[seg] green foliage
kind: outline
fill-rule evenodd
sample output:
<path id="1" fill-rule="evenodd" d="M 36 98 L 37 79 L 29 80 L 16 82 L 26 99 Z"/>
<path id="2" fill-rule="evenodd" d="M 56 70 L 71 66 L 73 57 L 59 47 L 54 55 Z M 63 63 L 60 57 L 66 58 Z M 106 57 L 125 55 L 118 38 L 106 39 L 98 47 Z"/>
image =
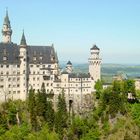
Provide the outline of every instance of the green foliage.
<path id="1" fill-rule="evenodd" d="M 37 107 L 36 108 L 37 114 L 38 116 L 42 116 L 44 119 L 45 121 L 46 117 L 47 103 L 47 97 L 45 87 L 43 82 L 41 89 L 41 91 L 38 91 L 37 95 L 36 96 L 36 101 Z"/>
<path id="2" fill-rule="evenodd" d="M 52 131 L 54 124 L 55 114 L 52 103 L 51 101 L 47 101 L 47 105 L 46 116 L 45 114 L 46 118 L 46 123 L 47 121 L 48 125 Z"/>
<path id="3" fill-rule="evenodd" d="M 135 103 L 135 104 L 132 105 L 131 110 L 131 114 L 134 120 L 139 127 L 140 127 L 140 104 Z"/>
<path id="4" fill-rule="evenodd" d="M 135 81 L 130 79 L 126 81 L 126 92 L 128 93 L 132 93 L 134 97 L 135 95 Z"/>
<path id="5" fill-rule="evenodd" d="M 127 109 L 127 98 L 125 93 L 124 95 L 124 82 L 122 81 L 115 81 L 114 80 L 113 85 L 112 87 L 109 87 L 103 91 L 102 97 L 100 101 L 99 108 L 101 108 L 101 113 L 103 114 L 104 111 L 108 111 L 106 112 L 112 116 L 110 117 L 116 117 L 114 116 L 118 113 L 125 114 Z"/>
<path id="6" fill-rule="evenodd" d="M 140 99 L 140 90 L 136 90 L 136 97 Z"/>
<path id="7" fill-rule="evenodd" d="M 67 122 L 68 116 L 66 104 L 64 93 L 64 91 L 62 91 L 62 94 L 59 94 L 58 98 L 57 111 L 55 117 L 55 126 L 56 132 L 61 133 L 59 134 L 63 134 L 64 127 L 65 128 L 67 128 Z"/>
<path id="8" fill-rule="evenodd" d="M 37 117 L 36 104 L 35 95 L 35 91 L 32 89 L 30 89 L 29 94 L 28 107 L 30 115 L 30 119 L 31 125 L 33 130 L 36 131 L 38 128 L 37 121 Z"/>
<path id="9" fill-rule="evenodd" d="M 97 83 L 96 81 L 94 88 L 96 89 L 96 98 L 99 99 L 101 95 L 103 88 L 103 86 L 102 81 L 98 80 L 97 79 Z"/>
<path id="10" fill-rule="evenodd" d="M 68 116 L 65 98 L 64 89 L 58 97 L 58 101 L 56 113 L 53 108 L 52 99 L 46 93 L 44 83 L 42 86 L 41 90 L 36 93 L 33 89 L 30 90 L 28 100 L 25 102 L 19 101 L 21 100 L 13 101 L 9 100 L 9 101 L 0 105 L 0 140 L 19 140 L 23 139 L 28 140 L 57 140 L 61 139 L 65 140 L 93 140 L 106 139 L 110 140 L 117 139 L 140 139 L 140 104 L 129 104 L 127 101 L 127 93 L 131 92 L 131 93 L 135 94 L 135 88 L 133 80 L 119 81 L 113 81 L 112 86 L 105 89 L 102 88 L 102 82 L 98 80 L 95 85 L 96 91 L 96 97 L 99 92 L 99 97 L 96 105 L 87 116 Z M 137 91 L 137 97 L 139 97 L 139 91 Z M 72 121 L 68 124 L 68 119 Z"/>
<path id="11" fill-rule="evenodd" d="M 1 140 L 20 140 L 25 138 L 30 132 L 30 127 L 28 125 L 24 124 L 23 124 L 20 126 L 14 125 L 9 131 L 5 131 L 7 132 L 1 136 L 0 139 Z"/>
<path id="12" fill-rule="evenodd" d="M 99 140 L 100 138 L 100 133 L 98 129 L 93 129 L 89 130 L 89 131 L 86 135 L 81 138 L 81 140 Z"/>

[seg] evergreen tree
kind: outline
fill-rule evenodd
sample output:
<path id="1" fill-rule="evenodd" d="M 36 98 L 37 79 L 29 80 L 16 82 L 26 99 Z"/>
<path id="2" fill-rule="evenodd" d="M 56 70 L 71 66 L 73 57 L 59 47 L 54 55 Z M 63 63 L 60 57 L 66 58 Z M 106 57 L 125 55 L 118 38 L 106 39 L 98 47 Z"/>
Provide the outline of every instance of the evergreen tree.
<path id="1" fill-rule="evenodd" d="M 63 134 L 64 127 L 65 129 L 67 126 L 67 122 L 68 116 L 67 111 L 65 98 L 64 94 L 64 90 L 62 90 L 62 94 L 59 94 L 58 99 L 57 110 L 55 118 L 55 124 L 56 132 L 60 133 L 58 134 Z"/>
<path id="2" fill-rule="evenodd" d="M 30 122 L 33 130 L 36 131 L 38 126 L 37 125 L 37 118 L 36 105 L 35 95 L 35 91 L 31 88 L 29 92 L 29 97 L 28 101 L 29 99 L 28 103 L 28 107 L 30 115 Z"/>
<path id="3" fill-rule="evenodd" d="M 127 91 L 128 93 L 132 93 L 134 97 L 135 95 L 135 81 L 130 79 L 126 81 L 127 85 Z"/>
<path id="4" fill-rule="evenodd" d="M 97 82 L 96 82 L 94 87 L 96 90 L 96 98 L 99 99 L 101 95 L 103 88 L 102 81 L 101 80 L 97 80 Z"/>
<path id="5" fill-rule="evenodd" d="M 44 83 L 43 82 L 41 89 L 41 91 L 38 91 L 37 96 L 37 100 L 36 98 L 37 102 L 37 115 L 43 117 L 45 121 L 46 117 L 47 103 L 47 97 Z"/>
<path id="6" fill-rule="evenodd" d="M 114 93 L 119 94 L 122 92 L 122 85 L 121 87 L 122 83 L 123 82 L 116 80 L 113 82 L 113 86 L 112 89 Z"/>
<path id="7" fill-rule="evenodd" d="M 47 105 L 46 116 L 46 120 L 48 124 L 48 127 L 49 125 L 50 129 L 53 129 L 54 123 L 54 117 L 55 119 L 54 111 L 51 99 L 49 102 L 47 99 Z"/>

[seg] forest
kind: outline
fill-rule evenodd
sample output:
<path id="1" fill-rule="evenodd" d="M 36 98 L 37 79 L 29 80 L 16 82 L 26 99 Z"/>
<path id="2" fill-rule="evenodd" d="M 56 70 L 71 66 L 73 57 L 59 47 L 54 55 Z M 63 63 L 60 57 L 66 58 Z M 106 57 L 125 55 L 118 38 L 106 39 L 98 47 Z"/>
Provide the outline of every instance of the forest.
<path id="1" fill-rule="evenodd" d="M 44 84 L 42 84 L 42 88 L 36 93 L 35 93 L 34 89 L 30 89 L 28 97 L 26 101 L 17 100 L 13 101 L 8 99 L 5 103 L 0 103 L 0 140 L 140 140 L 140 105 L 139 101 L 140 97 L 140 91 L 135 90 L 135 81 L 130 79 L 123 81 L 113 81 L 111 86 L 103 89 L 102 81 L 98 80 L 95 85 L 96 92 L 92 93 L 93 99 L 93 106 L 90 112 L 86 115 L 80 115 L 72 113 L 72 116 L 68 111 L 66 105 L 64 89 L 58 97 L 57 108 L 55 111 L 54 109 L 52 100 L 53 96 L 52 94 L 46 93 Z M 131 93 L 133 98 L 128 100 L 128 93 Z"/>

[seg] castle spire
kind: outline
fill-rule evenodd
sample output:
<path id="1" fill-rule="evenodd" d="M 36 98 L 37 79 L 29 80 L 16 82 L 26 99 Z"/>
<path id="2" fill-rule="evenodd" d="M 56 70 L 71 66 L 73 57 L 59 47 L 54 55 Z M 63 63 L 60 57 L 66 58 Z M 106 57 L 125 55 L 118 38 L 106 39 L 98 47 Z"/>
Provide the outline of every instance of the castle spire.
<path id="1" fill-rule="evenodd" d="M 6 8 L 6 15 L 4 19 L 2 33 L 2 38 L 3 36 L 2 42 L 5 43 L 11 43 L 11 39 L 12 31 L 9 18 L 8 14 L 8 10 Z"/>
<path id="2" fill-rule="evenodd" d="M 24 46 L 28 45 L 26 43 L 26 41 L 24 33 L 24 29 L 23 31 L 21 40 L 20 45 Z"/>

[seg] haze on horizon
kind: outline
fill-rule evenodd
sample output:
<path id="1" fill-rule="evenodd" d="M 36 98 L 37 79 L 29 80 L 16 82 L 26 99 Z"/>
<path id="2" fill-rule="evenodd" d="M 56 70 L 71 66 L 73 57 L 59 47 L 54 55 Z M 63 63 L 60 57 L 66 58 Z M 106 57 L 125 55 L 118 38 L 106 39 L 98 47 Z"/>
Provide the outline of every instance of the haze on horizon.
<path id="1" fill-rule="evenodd" d="M 101 56 L 104 63 L 123 63 L 140 64 L 140 1 L 138 0 L 100 0 L 69 0 L 71 1 L 61 0 L 58 1 L 54 0 L 43 0 L 37 1 L 29 0 L 20 1 L 12 0 L 0 0 L 0 28 L 2 28 L 3 21 L 5 14 L 5 10 L 8 6 L 9 16 L 13 32 L 12 37 L 12 41 L 15 43 L 19 43 L 20 41 L 23 28 L 24 28 L 26 37 L 27 43 L 31 45 L 50 45 L 53 43 L 58 55 L 60 61 L 66 61 L 70 60 L 73 62 L 86 63 L 90 53 L 89 51 L 93 44 L 96 44 L 101 50 Z M 0 41 L 2 37 L 0 33 Z"/>

